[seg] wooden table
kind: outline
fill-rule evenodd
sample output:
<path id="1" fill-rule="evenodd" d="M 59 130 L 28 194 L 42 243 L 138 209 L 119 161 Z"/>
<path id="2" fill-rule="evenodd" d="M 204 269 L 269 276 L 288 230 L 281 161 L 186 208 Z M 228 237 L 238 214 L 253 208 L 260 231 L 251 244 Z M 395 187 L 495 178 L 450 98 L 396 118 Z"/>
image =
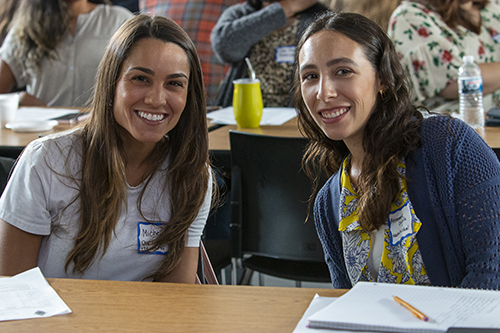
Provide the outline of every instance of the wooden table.
<path id="1" fill-rule="evenodd" d="M 243 129 L 239 128 L 235 125 L 223 126 L 213 131 L 209 132 L 209 144 L 210 150 L 230 150 L 229 137 L 229 130 L 235 130 L 258 134 L 292 137 L 301 136 L 297 126 L 297 117 L 280 126 L 264 126 L 254 129 Z M 72 125 L 58 125 L 53 130 L 44 132 L 24 133 L 14 132 L 8 129 L 0 128 L 0 146 L 19 147 L 24 147 L 30 142 L 40 136 L 69 129 Z M 500 148 L 500 127 L 485 127 L 483 132 L 478 133 L 483 137 L 490 147 L 495 148 Z"/>
<path id="2" fill-rule="evenodd" d="M 346 292 L 345 290 L 271 287 L 211 285 L 194 285 L 163 283 L 107 281 L 64 279 L 46 279 L 74 313 L 46 318 L 0 322 L 0 331 L 5 332 L 109 332 L 286 332 L 292 332 L 316 293 L 322 296 L 338 297 Z"/>
<path id="3" fill-rule="evenodd" d="M 258 128 L 253 129 L 239 128 L 235 125 L 224 126 L 213 131 L 209 132 L 209 146 L 210 150 L 230 150 L 229 135 L 229 130 L 236 130 L 245 132 L 250 133 L 267 135 L 278 136 L 291 137 L 295 137 L 302 136 L 298 129 L 297 118 L 293 118 L 284 124 L 280 126 L 262 126 Z"/>
<path id="4" fill-rule="evenodd" d="M 239 128 L 235 125 L 225 126 L 215 130 L 209 133 L 209 144 L 210 150 L 230 150 L 229 135 L 229 130 L 236 130 L 249 133 L 278 136 L 293 137 L 301 136 L 297 126 L 297 117 L 280 126 L 264 126 L 254 129 L 245 129 Z M 485 127 L 484 130 L 477 131 L 491 148 L 500 148 L 500 127 Z"/>

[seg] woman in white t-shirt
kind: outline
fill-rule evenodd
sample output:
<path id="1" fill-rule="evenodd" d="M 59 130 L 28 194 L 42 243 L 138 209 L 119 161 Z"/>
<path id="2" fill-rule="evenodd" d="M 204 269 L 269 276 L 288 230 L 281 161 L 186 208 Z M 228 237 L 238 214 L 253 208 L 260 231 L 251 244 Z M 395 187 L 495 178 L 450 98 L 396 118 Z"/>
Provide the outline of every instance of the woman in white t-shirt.
<path id="1" fill-rule="evenodd" d="M 28 106 L 57 106 L 80 107 L 87 103 L 91 94 L 95 76 L 107 42 L 120 26 L 134 14 L 122 7 L 107 5 L 105 0 L 49 0 L 45 1 L 21 0 L 19 7 L 13 19 L 12 26 L 0 50 L 0 93 L 10 93 L 15 86 L 19 88 L 26 87 L 26 92 L 22 93 L 20 104 Z"/>
<path id="2" fill-rule="evenodd" d="M 46 277 L 61 277 L 120 280 L 147 280 L 195 283 L 200 238 L 210 209 L 212 189 L 212 173 L 209 166 L 206 109 L 201 70 L 195 47 L 185 32 L 174 22 L 165 18 L 140 15 L 126 22 L 110 40 L 99 68 L 93 100 L 90 120 L 78 129 L 35 140 L 24 151 L 0 200 L 0 275 L 12 275 L 38 265 Z"/>

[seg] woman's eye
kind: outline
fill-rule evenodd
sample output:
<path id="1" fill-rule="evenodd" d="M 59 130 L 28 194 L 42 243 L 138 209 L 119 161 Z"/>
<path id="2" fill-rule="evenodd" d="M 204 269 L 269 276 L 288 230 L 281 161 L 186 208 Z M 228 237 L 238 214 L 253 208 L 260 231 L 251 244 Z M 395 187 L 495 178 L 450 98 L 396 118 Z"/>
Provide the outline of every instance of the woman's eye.
<path id="1" fill-rule="evenodd" d="M 170 85 L 172 85 L 176 87 L 182 87 L 183 85 L 181 82 L 177 81 L 172 81 L 171 80 Z"/>
<path id="2" fill-rule="evenodd" d="M 317 75 L 312 73 L 307 73 L 302 76 L 302 81 L 305 81 L 317 78 Z"/>
<path id="3" fill-rule="evenodd" d="M 352 71 L 351 70 L 346 68 L 341 68 L 343 69 L 338 69 L 336 73 L 338 75 L 348 75 L 352 73 Z"/>
<path id="4" fill-rule="evenodd" d="M 148 78 L 144 76 L 140 75 L 138 76 L 134 76 L 132 79 L 132 80 L 142 82 L 147 82 L 148 80 Z"/>

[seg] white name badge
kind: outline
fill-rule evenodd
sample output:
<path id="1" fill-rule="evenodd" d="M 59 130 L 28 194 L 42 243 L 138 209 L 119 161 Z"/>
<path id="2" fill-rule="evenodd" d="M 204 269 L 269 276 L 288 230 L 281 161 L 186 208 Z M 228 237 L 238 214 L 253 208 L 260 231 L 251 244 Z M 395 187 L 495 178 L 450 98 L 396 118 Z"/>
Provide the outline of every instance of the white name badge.
<path id="1" fill-rule="evenodd" d="M 291 45 L 293 46 L 289 46 L 277 47 L 275 50 L 275 61 L 279 63 L 294 63 L 295 59 L 296 46 Z"/>
<path id="2" fill-rule="evenodd" d="M 498 33 L 493 36 L 492 37 L 492 38 L 495 42 L 500 43 L 500 33 Z"/>
<path id="3" fill-rule="evenodd" d="M 413 232 L 413 228 L 412 217 L 409 201 L 407 201 L 405 205 L 398 209 L 391 212 L 388 219 L 391 246 L 394 246 L 398 244 L 407 237 L 411 236 Z"/>
<path id="4" fill-rule="evenodd" d="M 161 233 L 162 229 L 163 223 L 158 223 L 138 222 L 138 233 L 137 237 L 138 243 L 138 252 L 144 254 L 167 254 L 167 247 L 163 246 L 155 251 L 153 252 L 149 250 L 152 244 L 154 239 Z"/>

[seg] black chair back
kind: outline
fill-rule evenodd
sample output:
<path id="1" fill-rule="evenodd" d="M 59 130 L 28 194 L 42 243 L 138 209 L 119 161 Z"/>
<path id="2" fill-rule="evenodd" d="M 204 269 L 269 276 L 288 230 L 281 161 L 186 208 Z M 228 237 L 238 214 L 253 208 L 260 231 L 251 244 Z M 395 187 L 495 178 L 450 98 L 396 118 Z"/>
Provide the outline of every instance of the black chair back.
<path id="1" fill-rule="evenodd" d="M 7 184 L 12 169 L 14 165 L 16 160 L 13 158 L 0 156 L 0 197 L 3 192 Z"/>
<path id="2" fill-rule="evenodd" d="M 298 266 L 300 262 L 321 263 L 325 277 L 314 277 L 312 281 L 330 281 L 321 244 L 318 238 L 308 201 L 311 194 L 312 183 L 302 168 L 302 159 L 307 143 L 305 138 L 280 137 L 259 135 L 230 131 L 232 166 L 232 203 L 233 213 L 231 231 L 233 247 L 231 256 L 242 258 L 243 254 L 293 261 L 297 271 L 296 280 L 308 281 L 312 280 L 306 277 Z M 259 271 L 273 275 L 267 268 Z M 286 274 L 288 278 L 294 278 L 293 273 Z M 275 276 L 280 276 L 280 272 L 276 272 Z"/>

